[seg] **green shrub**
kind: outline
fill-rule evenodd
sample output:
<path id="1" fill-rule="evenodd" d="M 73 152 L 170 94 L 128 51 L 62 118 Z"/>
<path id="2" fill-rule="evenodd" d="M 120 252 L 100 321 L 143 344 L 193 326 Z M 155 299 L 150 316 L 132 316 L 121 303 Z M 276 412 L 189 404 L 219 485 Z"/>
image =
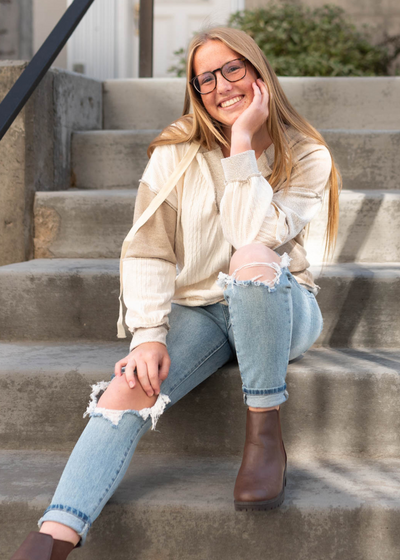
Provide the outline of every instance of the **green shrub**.
<path id="1" fill-rule="evenodd" d="M 359 32 L 353 23 L 348 22 L 345 10 L 333 4 L 326 4 L 322 7 L 313 9 L 300 5 L 271 3 L 266 7 L 253 10 L 246 10 L 232 14 L 228 25 L 246 31 L 256 42 L 265 54 L 277 75 L 282 76 L 361 76 L 390 75 L 389 66 L 400 52 L 400 35 L 392 37 L 386 36 L 384 41 L 377 45 L 372 44 L 370 27 L 364 24 Z M 185 51 L 181 49 L 173 53 L 178 59 L 176 64 L 167 70 L 177 76 L 185 76 Z M 400 64 L 394 73 L 400 76 Z"/>
<path id="2" fill-rule="evenodd" d="M 386 45 L 372 45 L 368 26 L 363 24 L 363 31 L 358 31 L 355 25 L 346 20 L 346 11 L 334 4 L 327 4 L 319 8 L 311 9 L 302 5 L 286 4 L 278 5 L 273 3 L 264 8 L 234 13 L 229 20 L 229 25 L 243 30 L 253 37 L 268 59 L 278 76 L 363 76 L 388 75 L 388 64 L 397 54 L 390 56 Z"/>
<path id="3" fill-rule="evenodd" d="M 170 73 L 174 74 L 174 76 L 179 77 L 184 77 L 186 74 L 186 63 L 185 50 L 182 48 L 179 49 L 173 52 L 173 55 L 178 59 L 176 63 L 168 68 L 167 72 Z"/>

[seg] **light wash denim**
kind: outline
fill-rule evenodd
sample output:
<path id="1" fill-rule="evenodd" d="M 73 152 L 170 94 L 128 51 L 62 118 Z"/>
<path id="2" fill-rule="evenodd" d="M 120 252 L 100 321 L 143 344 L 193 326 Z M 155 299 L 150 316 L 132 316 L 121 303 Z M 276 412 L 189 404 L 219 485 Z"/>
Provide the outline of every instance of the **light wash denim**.
<path id="1" fill-rule="evenodd" d="M 288 397 L 285 380 L 288 363 L 309 349 L 322 332 L 323 320 L 315 295 L 298 283 L 288 268 L 289 259 L 282 257 L 281 265 L 270 266 L 276 270 L 274 282 L 263 282 L 255 280 L 238 280 L 233 276 L 220 273 L 218 283 L 224 287 L 224 297 L 228 305 L 221 302 L 206 306 L 189 307 L 173 304 L 169 317 L 170 327 L 167 336 L 167 347 L 171 360 L 169 375 L 162 385 L 155 406 L 141 411 L 132 410 L 115 412 L 96 407 L 99 394 L 110 382 L 103 382 L 93 387 L 92 402 L 87 411 L 91 418 L 71 454 L 50 505 L 38 522 L 39 528 L 44 521 L 56 521 L 71 527 L 82 537 L 78 546 L 83 546 L 89 529 L 120 483 L 129 465 L 138 442 L 142 436 L 150 427 L 154 428 L 160 414 L 166 410 L 226 363 L 237 356 L 242 382 L 244 403 L 254 407 L 269 407 L 282 404 Z"/>

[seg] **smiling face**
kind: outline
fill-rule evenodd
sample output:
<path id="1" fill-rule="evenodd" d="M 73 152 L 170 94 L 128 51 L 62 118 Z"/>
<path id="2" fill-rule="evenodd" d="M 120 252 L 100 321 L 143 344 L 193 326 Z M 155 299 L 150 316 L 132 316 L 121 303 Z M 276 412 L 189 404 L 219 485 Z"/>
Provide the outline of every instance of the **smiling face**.
<path id="1" fill-rule="evenodd" d="M 256 71 L 250 63 L 246 60 L 246 66 L 247 70 L 244 78 L 236 82 L 229 82 L 222 76 L 221 71 L 217 72 L 217 85 L 214 91 L 201 97 L 205 108 L 211 117 L 230 128 L 243 111 L 251 104 L 254 95 L 252 85 L 255 81 L 257 77 Z M 220 40 L 210 40 L 198 48 L 194 56 L 193 67 L 194 75 L 198 75 L 211 70 L 222 67 L 225 63 L 241 57 L 240 54 L 232 50 Z"/>

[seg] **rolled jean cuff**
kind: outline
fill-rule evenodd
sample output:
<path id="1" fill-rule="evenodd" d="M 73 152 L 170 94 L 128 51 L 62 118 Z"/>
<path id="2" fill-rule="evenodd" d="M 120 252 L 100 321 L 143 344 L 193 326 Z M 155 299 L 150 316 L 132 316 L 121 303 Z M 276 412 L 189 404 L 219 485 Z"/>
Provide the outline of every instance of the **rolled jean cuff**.
<path id="1" fill-rule="evenodd" d="M 79 512 L 75 514 L 59 509 L 52 508 L 47 510 L 39 520 L 38 523 L 39 530 L 43 523 L 50 521 L 61 523 L 73 529 L 82 538 L 77 545 L 77 548 L 82 547 L 85 543 L 88 532 L 91 526 L 91 521 L 83 519 L 79 517 Z"/>
<path id="2" fill-rule="evenodd" d="M 268 408 L 280 405 L 288 400 L 289 394 L 286 389 L 280 392 L 269 394 L 263 394 L 253 395 L 246 393 L 243 394 L 243 399 L 245 404 L 252 407 L 257 408 Z"/>

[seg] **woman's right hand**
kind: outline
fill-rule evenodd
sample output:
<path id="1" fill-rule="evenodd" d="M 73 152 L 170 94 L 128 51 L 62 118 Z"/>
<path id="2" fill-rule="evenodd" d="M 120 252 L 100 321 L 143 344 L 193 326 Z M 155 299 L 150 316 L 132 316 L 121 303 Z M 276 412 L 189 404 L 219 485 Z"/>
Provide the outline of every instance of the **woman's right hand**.
<path id="1" fill-rule="evenodd" d="M 139 345 L 135 348 L 124 358 L 119 361 L 115 364 L 115 375 L 120 376 L 124 375 L 128 384 L 132 389 L 135 386 L 138 379 L 143 389 L 149 397 L 160 393 L 160 385 L 168 376 L 171 361 L 166 346 L 158 342 L 147 342 Z M 137 381 L 134 375 L 135 367 L 137 373 Z M 122 366 L 125 366 L 125 374 L 122 373 Z"/>

